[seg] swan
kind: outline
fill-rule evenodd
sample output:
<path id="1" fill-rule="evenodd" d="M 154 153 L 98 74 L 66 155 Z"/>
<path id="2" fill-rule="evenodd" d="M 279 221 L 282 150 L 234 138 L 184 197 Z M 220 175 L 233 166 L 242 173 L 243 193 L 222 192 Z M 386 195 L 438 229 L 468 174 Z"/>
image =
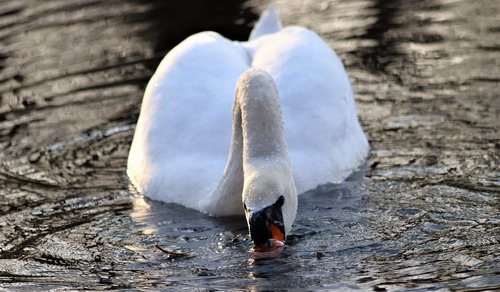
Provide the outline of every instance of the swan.
<path id="1" fill-rule="evenodd" d="M 270 6 L 261 16 L 246 42 L 231 41 L 214 32 L 201 32 L 187 38 L 169 52 L 161 62 L 146 88 L 127 163 L 127 173 L 134 187 L 151 199 L 178 204 L 215 216 L 245 215 L 251 237 L 256 246 L 264 246 L 283 241 L 290 232 L 297 213 L 297 195 L 327 183 L 342 181 L 365 160 L 369 149 L 367 140 L 358 120 L 352 90 L 346 71 L 334 51 L 313 31 L 300 27 L 283 27 L 274 6 Z"/>

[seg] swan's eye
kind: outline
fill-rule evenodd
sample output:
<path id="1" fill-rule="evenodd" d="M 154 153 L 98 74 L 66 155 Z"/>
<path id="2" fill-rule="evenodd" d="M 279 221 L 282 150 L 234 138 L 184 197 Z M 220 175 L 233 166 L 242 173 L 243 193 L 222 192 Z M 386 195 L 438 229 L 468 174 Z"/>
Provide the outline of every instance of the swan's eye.
<path id="1" fill-rule="evenodd" d="M 247 207 L 245 203 L 243 205 L 245 211 L 247 211 Z"/>

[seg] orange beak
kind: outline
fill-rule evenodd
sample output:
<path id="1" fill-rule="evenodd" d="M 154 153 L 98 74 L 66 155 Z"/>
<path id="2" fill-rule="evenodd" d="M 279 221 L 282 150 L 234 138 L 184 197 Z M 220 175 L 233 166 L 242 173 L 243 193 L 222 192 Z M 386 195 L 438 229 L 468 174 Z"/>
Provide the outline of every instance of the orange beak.
<path id="1" fill-rule="evenodd" d="M 276 240 L 283 241 L 285 240 L 284 235 L 279 229 L 279 228 L 274 225 L 275 224 L 269 223 L 269 231 L 270 229 L 272 239 Z"/>
<path id="2" fill-rule="evenodd" d="M 273 239 L 269 239 L 268 243 L 254 246 L 253 251 L 258 252 L 268 252 L 273 251 L 283 246 L 284 246 L 284 242 L 285 238 L 283 233 L 282 233 L 278 227 L 271 223 L 270 222 L 268 226 L 271 233 L 271 238 Z"/>

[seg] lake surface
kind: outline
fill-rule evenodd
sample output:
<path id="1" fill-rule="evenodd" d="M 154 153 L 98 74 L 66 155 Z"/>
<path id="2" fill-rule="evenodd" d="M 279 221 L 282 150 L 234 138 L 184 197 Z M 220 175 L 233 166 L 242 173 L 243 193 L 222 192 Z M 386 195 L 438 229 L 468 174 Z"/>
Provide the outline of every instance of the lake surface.
<path id="1" fill-rule="evenodd" d="M 233 39 L 244 40 L 267 1 L 170 1 L 20 0 L 0 2 L 0 289 L 24 291 L 94 289 L 272 290 L 333 290 L 416 291 L 441 290 L 479 291 L 500 289 L 500 0 L 431 0 L 275 1 L 285 24 L 307 26 L 322 35 L 345 63 L 355 91 L 358 113 L 373 150 L 365 166 L 342 184 L 325 186 L 300 196 L 298 217 L 283 253 L 275 258 L 257 258 L 252 253 L 244 218 L 212 218 L 182 207 L 147 200 L 132 188 L 125 173 L 126 161 L 145 85 L 166 52 L 190 34 L 211 29 Z"/>

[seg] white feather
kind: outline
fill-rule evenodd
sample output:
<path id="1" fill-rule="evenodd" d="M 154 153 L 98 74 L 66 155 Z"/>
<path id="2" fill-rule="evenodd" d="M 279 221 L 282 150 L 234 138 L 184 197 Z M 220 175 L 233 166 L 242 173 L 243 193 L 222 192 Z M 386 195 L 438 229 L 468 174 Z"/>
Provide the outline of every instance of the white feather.
<path id="1" fill-rule="evenodd" d="M 264 35 L 274 33 L 280 31 L 282 27 L 280 19 L 278 14 L 274 6 L 275 5 L 270 5 L 267 9 L 261 16 L 256 24 L 250 34 L 249 40 L 253 40 Z"/>

